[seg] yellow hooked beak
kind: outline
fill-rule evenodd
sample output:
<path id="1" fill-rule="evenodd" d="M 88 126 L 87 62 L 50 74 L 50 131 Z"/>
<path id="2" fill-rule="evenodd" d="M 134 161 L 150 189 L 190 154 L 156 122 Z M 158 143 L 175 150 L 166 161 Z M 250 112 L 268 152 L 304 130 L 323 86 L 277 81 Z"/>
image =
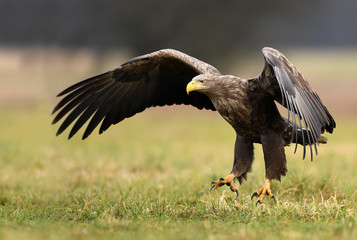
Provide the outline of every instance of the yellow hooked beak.
<path id="1" fill-rule="evenodd" d="M 187 94 L 188 94 L 193 91 L 203 88 L 205 86 L 202 83 L 194 81 L 193 79 L 192 81 L 188 83 L 186 88 Z"/>

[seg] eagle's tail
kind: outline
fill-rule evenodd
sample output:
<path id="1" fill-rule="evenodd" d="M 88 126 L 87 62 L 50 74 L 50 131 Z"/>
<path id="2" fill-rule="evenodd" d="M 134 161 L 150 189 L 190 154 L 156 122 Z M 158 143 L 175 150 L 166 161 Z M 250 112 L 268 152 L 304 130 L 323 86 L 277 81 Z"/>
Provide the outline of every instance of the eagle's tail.
<path id="1" fill-rule="evenodd" d="M 303 145 L 303 146 L 308 145 L 314 144 L 318 142 L 318 143 L 325 144 L 328 142 L 328 138 L 321 134 L 318 136 L 317 141 L 317 142 L 312 140 L 312 138 L 309 142 L 308 140 L 311 133 L 310 130 L 309 130 L 305 128 L 298 128 L 297 136 L 296 134 L 293 139 L 293 143 L 297 143 Z"/>

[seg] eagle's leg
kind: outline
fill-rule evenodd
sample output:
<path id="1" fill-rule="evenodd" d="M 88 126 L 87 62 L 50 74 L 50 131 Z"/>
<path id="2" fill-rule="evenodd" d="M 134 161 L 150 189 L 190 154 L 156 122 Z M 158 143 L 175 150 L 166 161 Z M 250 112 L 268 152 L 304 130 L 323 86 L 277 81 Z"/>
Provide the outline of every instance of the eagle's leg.
<path id="1" fill-rule="evenodd" d="M 235 192 L 236 194 L 236 199 L 239 195 L 239 193 L 237 188 L 235 187 L 233 182 L 235 177 L 237 177 L 233 174 L 230 174 L 225 177 L 226 178 L 221 178 L 217 181 L 211 183 L 211 187 L 210 190 L 215 189 L 224 185 L 226 185 L 230 187 L 231 191 Z"/>
<path id="2" fill-rule="evenodd" d="M 280 180 L 281 176 L 285 176 L 287 170 L 285 153 L 284 146 L 284 142 L 281 137 L 279 133 L 273 130 L 268 130 L 265 134 L 261 135 L 261 141 L 263 148 L 265 164 L 266 174 L 266 181 L 260 189 L 252 195 L 251 200 L 255 195 L 259 198 L 256 204 L 261 203 L 267 193 L 270 196 L 275 200 L 275 198 L 270 189 L 270 184 L 271 180 Z"/>
<path id="3" fill-rule="evenodd" d="M 254 151 L 253 142 L 238 134 L 237 135 L 235 145 L 234 164 L 231 173 L 224 178 L 222 178 L 215 182 L 211 182 L 211 189 L 215 189 L 224 185 L 228 185 L 232 191 L 236 193 L 236 199 L 239 194 L 238 189 L 234 186 L 233 181 L 238 178 L 239 183 L 242 183 L 243 179 L 247 179 L 247 173 L 251 171 L 251 167 L 254 157 Z"/>
<path id="4" fill-rule="evenodd" d="M 271 180 L 267 179 L 266 180 L 266 181 L 260 189 L 256 192 L 254 192 L 251 198 L 252 200 L 255 196 L 259 198 L 256 204 L 261 203 L 262 203 L 264 198 L 266 195 L 267 194 L 273 198 L 275 202 L 275 198 L 272 192 L 271 193 L 270 184 Z"/>

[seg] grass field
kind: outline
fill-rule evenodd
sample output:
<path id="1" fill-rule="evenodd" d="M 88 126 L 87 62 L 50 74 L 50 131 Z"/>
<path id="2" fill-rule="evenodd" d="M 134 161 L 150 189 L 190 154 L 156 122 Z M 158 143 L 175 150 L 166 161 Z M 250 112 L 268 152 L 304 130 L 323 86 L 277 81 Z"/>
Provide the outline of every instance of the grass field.
<path id="1" fill-rule="evenodd" d="M 331 57 L 314 55 L 300 56 L 301 62 L 297 64 L 307 76 L 315 76 L 312 82 L 335 117 L 338 127 L 333 135 L 327 135 L 330 144 L 319 146 L 319 156 L 312 162 L 302 159 L 302 149 L 293 155 L 294 146 L 287 148 L 288 172 L 281 182 L 272 182 L 272 189 L 277 199 L 277 204 L 267 197 L 261 205 L 256 206 L 249 196 L 264 183 L 264 164 L 261 146 L 255 145 L 255 161 L 247 182 L 239 187 L 240 197 L 233 202 L 234 195 L 226 186 L 213 191 L 208 190 L 212 181 L 224 176 L 230 172 L 233 158 L 234 132 L 229 125 L 215 113 L 206 111 L 200 112 L 181 107 L 152 109 L 111 128 L 100 136 L 95 132 L 87 141 L 81 141 L 79 135 L 68 141 L 66 137 L 67 132 L 56 138 L 55 134 L 58 126 L 50 126 L 55 93 L 72 82 L 102 69 L 91 69 L 99 62 L 90 62 L 95 58 L 83 53 L 75 55 L 51 52 L 37 56 L 31 49 L 23 57 L 10 53 L 0 54 L 0 167 L 0 239 L 207 239 L 350 239 L 357 235 L 357 137 L 356 96 L 355 68 L 342 68 L 357 61 L 357 54 L 349 56 L 348 60 L 331 62 Z"/>
<path id="2" fill-rule="evenodd" d="M 153 110 L 127 121 L 101 136 L 93 136 L 84 142 L 78 137 L 68 142 L 65 136 L 54 138 L 56 127 L 50 126 L 50 107 L 38 106 L 30 109 L 6 109 L 2 111 L 0 123 L 0 182 L 0 239 L 116 239 L 120 236 L 124 239 L 166 239 L 170 238 L 181 239 L 271 239 L 281 237 L 293 239 L 333 239 L 350 238 L 356 234 L 357 200 L 357 177 L 355 173 L 357 152 L 357 129 L 355 119 L 344 120 L 328 144 L 320 147 L 320 153 L 314 162 L 301 159 L 301 151 L 293 155 L 293 146 L 287 149 L 289 172 L 281 183 L 273 183 L 272 188 L 278 199 L 277 204 L 267 198 L 262 205 L 255 206 L 255 201 L 250 201 L 250 195 L 261 186 L 264 180 L 264 166 L 260 144 L 256 146 L 256 158 L 253 172 L 241 187 L 239 199 L 232 201 L 233 195 L 226 186 L 214 191 L 209 191 L 210 182 L 228 173 L 231 169 L 234 138 L 233 130 L 219 117 L 209 112 L 198 115 L 191 111 L 183 114 Z M 186 108 L 177 108 L 184 113 Z"/>

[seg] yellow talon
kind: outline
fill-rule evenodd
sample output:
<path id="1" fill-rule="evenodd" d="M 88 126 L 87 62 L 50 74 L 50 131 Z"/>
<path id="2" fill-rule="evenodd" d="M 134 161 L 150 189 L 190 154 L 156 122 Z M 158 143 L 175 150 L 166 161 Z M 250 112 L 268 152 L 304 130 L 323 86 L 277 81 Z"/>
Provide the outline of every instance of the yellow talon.
<path id="1" fill-rule="evenodd" d="M 273 198 L 275 202 L 275 198 L 271 191 L 270 186 L 270 184 L 271 180 L 267 179 L 266 180 L 266 181 L 260 189 L 252 195 L 251 199 L 256 196 L 259 198 L 256 204 L 261 203 L 262 203 L 265 196 L 267 194 Z"/>
<path id="2" fill-rule="evenodd" d="M 238 189 L 234 186 L 233 181 L 235 177 L 235 175 L 233 174 L 229 174 L 224 178 L 220 178 L 218 181 L 214 182 L 211 183 L 211 187 L 210 190 L 215 189 L 224 185 L 226 185 L 230 187 L 231 191 L 235 192 L 236 194 L 236 198 L 237 198 L 239 194 Z"/>

